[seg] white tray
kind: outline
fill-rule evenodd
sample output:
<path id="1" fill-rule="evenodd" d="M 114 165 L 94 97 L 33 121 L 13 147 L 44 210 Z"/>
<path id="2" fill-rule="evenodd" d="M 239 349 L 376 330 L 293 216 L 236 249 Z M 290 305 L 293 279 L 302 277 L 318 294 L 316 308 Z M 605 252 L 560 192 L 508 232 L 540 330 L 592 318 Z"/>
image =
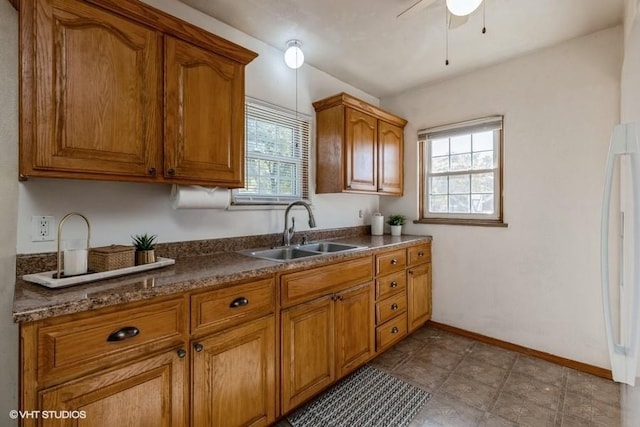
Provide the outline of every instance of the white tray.
<path id="1" fill-rule="evenodd" d="M 157 257 L 156 262 L 147 264 L 107 271 L 102 272 L 90 273 L 81 275 L 66 277 L 59 279 L 53 278 L 57 271 L 50 271 L 25 275 L 22 276 L 23 280 L 39 284 L 49 288 L 58 288 L 90 282 L 123 275 L 131 274 L 153 269 L 175 264 L 175 259 Z"/>

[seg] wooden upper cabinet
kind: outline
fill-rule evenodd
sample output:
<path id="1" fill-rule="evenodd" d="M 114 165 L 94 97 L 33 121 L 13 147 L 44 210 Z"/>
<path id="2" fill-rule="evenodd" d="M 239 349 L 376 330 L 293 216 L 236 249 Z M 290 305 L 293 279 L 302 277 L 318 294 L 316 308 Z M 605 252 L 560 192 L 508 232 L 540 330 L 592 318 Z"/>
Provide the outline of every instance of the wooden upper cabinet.
<path id="1" fill-rule="evenodd" d="M 23 104 L 21 158 L 21 174 L 39 176 L 71 176 L 67 172 L 107 175 L 145 177 L 161 164 L 161 118 L 162 114 L 161 93 L 161 34 L 151 29 L 138 25 L 111 13 L 75 0 L 47 0 L 34 3 L 25 1 L 21 5 L 21 13 L 26 16 L 35 13 L 36 24 L 32 41 L 34 56 L 22 55 L 22 71 L 29 73 L 22 86 Z"/>
<path id="2" fill-rule="evenodd" d="M 377 122 L 376 118 L 353 109 L 346 108 L 346 132 L 345 145 L 346 167 L 346 189 L 350 190 L 369 191 L 377 191 L 377 181 L 378 177 L 377 170 L 377 141 L 378 135 Z"/>
<path id="3" fill-rule="evenodd" d="M 258 55 L 250 51 L 136 0 L 21 0 L 20 5 L 20 171 L 20 179 L 39 176 L 48 177 L 216 185 L 228 187 L 242 187 L 244 171 L 244 66 Z"/>
<path id="4" fill-rule="evenodd" d="M 334 193 L 345 192 L 402 196 L 403 192 L 403 131 L 406 120 L 344 93 L 312 103 L 316 111 L 317 149 L 317 180 L 316 187 L 317 193 Z"/>
<path id="5" fill-rule="evenodd" d="M 231 187 L 243 187 L 244 177 L 244 65 L 172 37 L 165 37 L 165 61 L 166 71 L 165 88 L 166 104 L 165 139 L 165 177 L 216 183 Z"/>
<path id="6" fill-rule="evenodd" d="M 384 121 L 379 121 L 378 128 L 379 137 L 378 164 L 378 171 L 379 175 L 378 186 L 378 192 L 387 194 L 398 195 L 403 195 L 403 189 L 404 170 L 403 165 L 403 128 Z"/>

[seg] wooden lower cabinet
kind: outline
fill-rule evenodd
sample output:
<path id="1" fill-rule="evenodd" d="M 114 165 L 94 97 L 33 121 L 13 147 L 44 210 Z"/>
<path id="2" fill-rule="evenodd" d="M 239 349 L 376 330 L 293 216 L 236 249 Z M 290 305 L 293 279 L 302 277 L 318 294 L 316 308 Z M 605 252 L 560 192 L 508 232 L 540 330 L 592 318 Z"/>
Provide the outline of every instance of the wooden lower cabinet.
<path id="1" fill-rule="evenodd" d="M 408 313 L 408 326 L 409 332 L 413 331 L 424 324 L 431 316 L 432 309 L 431 298 L 431 263 L 426 263 L 407 270 Z"/>
<path id="2" fill-rule="evenodd" d="M 104 372 L 78 379 L 41 391 L 38 396 L 38 406 L 43 411 L 49 410 L 58 412 L 47 418 L 41 415 L 37 421 L 38 426 L 118 427 L 125 426 L 154 427 L 166 427 L 187 425 L 188 390 L 187 381 L 189 364 L 184 352 L 179 354 L 177 350 L 171 350 L 146 359 Z M 36 419 L 24 419 L 24 425 L 36 425 Z M 62 411 L 70 411 L 73 417 L 64 417 Z M 78 411 L 74 416 L 72 411 Z"/>
<path id="3" fill-rule="evenodd" d="M 293 307 L 282 312 L 281 321 L 282 370 L 281 375 L 282 413 L 286 413 L 370 359 L 375 352 L 373 283 L 367 283 Z"/>
<path id="4" fill-rule="evenodd" d="M 336 369 L 337 379 L 341 378 L 363 364 L 371 358 L 375 351 L 375 336 L 373 332 L 374 307 L 373 290 L 373 284 L 369 283 L 349 290 L 336 295 L 336 330 L 335 334 L 336 344 Z"/>
<path id="5" fill-rule="evenodd" d="M 266 426 L 275 420 L 276 399 L 275 364 L 275 316 L 271 315 L 253 322 L 195 341 L 192 347 L 193 376 L 192 385 L 192 426 L 234 427 L 239 426 Z"/>
<path id="6" fill-rule="evenodd" d="M 283 311 L 281 315 L 281 403 L 282 413 L 286 413 L 333 382 L 335 377 L 335 369 L 334 318 L 335 304 L 330 295 L 307 303 L 302 304 Z"/>

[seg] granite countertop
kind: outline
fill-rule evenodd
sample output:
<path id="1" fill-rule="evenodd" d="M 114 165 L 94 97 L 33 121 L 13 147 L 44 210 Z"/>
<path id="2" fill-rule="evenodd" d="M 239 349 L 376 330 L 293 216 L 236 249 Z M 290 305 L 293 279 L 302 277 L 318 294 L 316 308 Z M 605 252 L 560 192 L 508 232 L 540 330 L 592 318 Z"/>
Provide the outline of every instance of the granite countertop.
<path id="1" fill-rule="evenodd" d="M 13 318 L 16 323 L 34 321 L 56 316 L 86 311 L 118 304 L 143 300 L 158 296 L 175 294 L 198 289 L 211 289 L 231 282 L 300 268 L 316 266 L 341 260 L 361 257 L 394 247 L 405 247 L 416 243 L 432 241 L 430 236 L 413 236 L 405 235 L 397 237 L 367 235 L 329 240 L 366 247 L 368 249 L 316 256 L 282 263 L 256 258 L 236 252 L 222 252 L 206 255 L 182 257 L 178 256 L 174 265 L 141 273 L 59 289 L 51 289 L 19 279 L 16 280 L 13 310 Z"/>

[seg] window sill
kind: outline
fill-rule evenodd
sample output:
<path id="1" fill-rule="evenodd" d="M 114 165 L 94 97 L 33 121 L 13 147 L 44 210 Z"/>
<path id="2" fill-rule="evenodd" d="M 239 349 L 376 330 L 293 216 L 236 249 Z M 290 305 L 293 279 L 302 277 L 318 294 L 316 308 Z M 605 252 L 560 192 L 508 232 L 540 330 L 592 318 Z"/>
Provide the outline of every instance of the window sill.
<path id="1" fill-rule="evenodd" d="M 414 224 L 431 224 L 454 225 L 473 226 L 492 227 L 507 228 L 509 225 L 501 220 L 463 219 L 455 218 L 425 218 L 413 221 Z"/>

